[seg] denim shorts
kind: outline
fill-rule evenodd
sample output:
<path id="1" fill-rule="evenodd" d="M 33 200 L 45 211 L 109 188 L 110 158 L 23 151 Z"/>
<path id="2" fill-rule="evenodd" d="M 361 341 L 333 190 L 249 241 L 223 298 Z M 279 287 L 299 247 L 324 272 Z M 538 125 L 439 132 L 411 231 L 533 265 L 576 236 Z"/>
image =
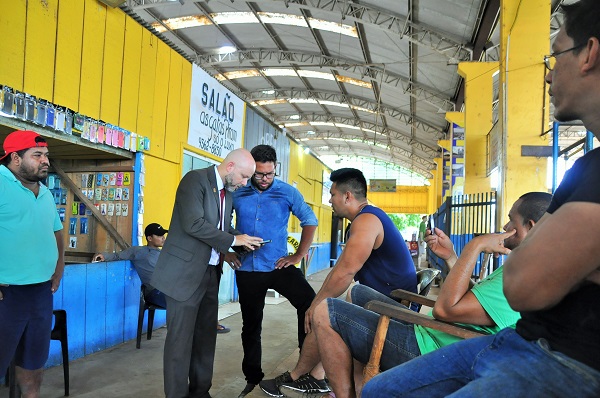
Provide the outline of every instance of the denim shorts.
<path id="1" fill-rule="evenodd" d="M 337 299 L 327 298 L 330 323 L 332 327 L 341 337 L 350 350 L 352 357 L 364 364 L 368 362 L 379 319 L 379 315 L 358 305 L 375 299 L 391 303 L 396 305 L 400 305 L 392 299 L 367 287 L 357 284 L 351 291 L 351 298 L 354 304 Z M 392 319 L 389 325 L 381 358 L 381 369 L 385 370 L 410 360 L 420 355 L 420 350 L 417 343 L 413 325 L 400 322 Z"/>
<path id="2" fill-rule="evenodd" d="M 28 370 L 42 369 L 48 359 L 52 321 L 53 301 L 51 289 L 51 281 L 28 285 L 20 285 L 0 286 L 4 298 L 0 302 L 0 360 L 0 374 L 4 374 L 14 356 L 16 365 Z"/>

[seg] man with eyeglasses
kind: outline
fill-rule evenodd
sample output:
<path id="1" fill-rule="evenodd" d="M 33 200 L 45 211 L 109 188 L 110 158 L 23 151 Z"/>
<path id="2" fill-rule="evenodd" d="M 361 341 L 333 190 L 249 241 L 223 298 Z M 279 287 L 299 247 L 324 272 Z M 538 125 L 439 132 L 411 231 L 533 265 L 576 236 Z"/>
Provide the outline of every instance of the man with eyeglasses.
<path id="1" fill-rule="evenodd" d="M 267 289 L 272 289 L 285 296 L 297 310 L 298 324 L 298 343 L 301 348 L 305 337 L 304 326 L 305 313 L 316 295 L 299 268 L 295 267 L 308 252 L 318 224 L 317 218 L 298 190 L 285 182 L 275 179 L 277 160 L 275 148 L 267 145 L 258 145 L 250 151 L 256 163 L 256 169 L 248 185 L 234 192 L 233 203 L 236 214 L 236 228 L 239 232 L 262 237 L 265 241 L 269 241 L 253 252 L 241 255 L 241 259 L 231 254 L 224 259 L 235 271 L 243 323 L 241 336 L 244 353 L 242 369 L 248 384 L 238 397 L 245 397 L 265 376 L 261 367 L 261 336 L 263 313 Z M 287 250 L 288 222 L 291 213 L 300 220 L 302 231 L 299 246 L 294 254 L 289 255 Z"/>
<path id="2" fill-rule="evenodd" d="M 514 329 L 504 329 L 494 336 L 465 340 L 440 349 L 378 375 L 366 384 L 362 394 L 362 398 L 395 397 L 495 396 L 512 397 L 600 397 L 600 244 L 600 147 L 576 160 L 556 191 L 546 213 L 517 248 L 513 250 L 504 263 L 503 289 L 510 306 L 522 314 Z M 544 58 L 549 70 L 545 78 L 555 108 L 554 117 L 560 121 L 581 120 L 587 129 L 600 138 L 600 2 L 596 0 L 582 0 L 562 7 L 566 19 L 553 44 L 553 54 Z"/>

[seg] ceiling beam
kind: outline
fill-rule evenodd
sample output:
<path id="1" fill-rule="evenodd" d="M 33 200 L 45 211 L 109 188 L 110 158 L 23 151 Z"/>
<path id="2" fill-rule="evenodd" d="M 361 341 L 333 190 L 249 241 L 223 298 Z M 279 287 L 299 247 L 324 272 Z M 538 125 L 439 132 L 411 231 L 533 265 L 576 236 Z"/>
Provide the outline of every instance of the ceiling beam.
<path id="1" fill-rule="evenodd" d="M 358 121 L 354 119 L 336 116 L 315 114 L 300 114 L 300 119 L 290 118 L 289 116 L 273 115 L 276 119 L 273 123 L 280 125 L 287 123 L 306 122 L 324 122 L 349 125 L 359 128 L 377 131 L 378 133 L 391 138 L 401 140 L 405 142 L 407 138 L 405 134 L 394 129 L 387 127 L 383 128 L 373 123 L 365 121 Z M 408 142 L 410 145 L 415 146 L 424 152 L 430 153 L 432 158 L 437 155 L 437 151 L 426 145 L 414 140 Z"/>
<path id="2" fill-rule="evenodd" d="M 472 59 L 472 51 L 468 44 L 462 43 L 458 39 L 452 38 L 450 34 L 426 25 L 408 21 L 407 16 L 379 9 L 374 6 L 359 4 L 351 0 L 342 1 L 336 0 L 284 0 L 286 6 L 310 11 L 322 16 L 324 10 L 341 16 L 341 20 L 348 20 L 380 29 L 389 34 L 395 34 L 400 38 L 432 50 L 450 59 L 461 61 L 467 61 Z M 131 8 L 142 7 L 152 7 L 152 4 L 141 5 L 147 0 L 128 0 Z M 251 2 L 258 4 L 262 2 L 274 3 L 272 0 L 255 0 Z M 194 3 L 209 3 L 210 0 L 198 1 Z M 165 4 L 164 0 L 154 4 Z M 236 0 L 230 0 L 233 4 Z"/>
<path id="3" fill-rule="evenodd" d="M 283 63 L 294 63 L 298 66 L 307 66 L 337 68 L 359 74 L 364 79 L 394 87 L 400 87 L 403 93 L 415 96 L 417 100 L 428 103 L 439 110 L 444 111 L 450 111 L 454 110 L 454 104 L 446 94 L 421 85 L 412 81 L 408 78 L 382 69 L 378 66 L 368 65 L 361 61 L 344 58 L 327 56 L 317 53 L 293 51 L 284 51 L 276 49 L 249 49 L 223 54 L 211 54 L 197 55 L 194 62 L 205 67 L 213 65 L 222 65 L 228 62 L 237 63 L 240 67 L 245 62 L 260 62 L 271 61 L 280 68 Z M 262 64 L 267 69 L 270 66 Z"/>
<path id="4" fill-rule="evenodd" d="M 421 163 L 428 166 L 428 168 L 435 167 L 432 158 L 438 156 L 438 152 L 434 151 L 424 151 L 419 148 L 412 147 L 404 142 L 401 145 L 393 143 L 394 137 L 384 136 L 380 134 L 376 137 L 371 133 L 355 130 L 347 130 L 343 132 L 322 131 L 318 128 L 315 128 L 313 133 L 301 132 L 292 132 L 293 138 L 300 142 L 312 142 L 322 140 L 339 141 L 347 139 L 350 144 L 358 141 L 372 145 L 375 143 L 389 147 L 400 152 L 409 157 L 413 154 L 420 159 Z"/>
<path id="5" fill-rule="evenodd" d="M 327 101 L 337 102 L 363 108 L 374 113 L 378 112 L 403 122 L 408 126 L 415 126 L 421 131 L 433 135 L 436 139 L 441 139 L 445 137 L 443 127 L 434 125 L 422 119 L 412 116 L 406 111 L 384 104 L 379 104 L 370 99 L 360 97 L 341 94 L 336 92 L 321 90 L 302 90 L 285 88 L 279 89 L 267 88 L 265 89 L 250 91 L 243 91 L 239 93 L 242 98 L 248 101 L 254 101 L 274 99 L 313 99 Z M 406 133 L 409 138 L 411 133 Z M 272 91 L 272 94 L 267 94 Z"/>
<path id="6" fill-rule="evenodd" d="M 326 145 L 328 146 L 313 147 L 309 148 L 318 156 L 333 154 L 337 155 L 341 153 L 347 155 L 349 151 L 355 156 L 361 156 L 375 159 L 400 166 L 410 171 L 412 171 L 428 179 L 434 178 L 430 170 L 413 161 L 397 153 L 371 146 L 366 145 L 362 146 L 336 145 Z"/>

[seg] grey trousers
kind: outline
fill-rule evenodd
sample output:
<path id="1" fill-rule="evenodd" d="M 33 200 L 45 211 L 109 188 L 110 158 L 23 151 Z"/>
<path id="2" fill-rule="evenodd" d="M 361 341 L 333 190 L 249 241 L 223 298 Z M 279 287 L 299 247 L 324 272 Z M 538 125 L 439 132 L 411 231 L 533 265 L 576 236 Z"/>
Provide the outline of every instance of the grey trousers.
<path id="1" fill-rule="evenodd" d="M 199 287 L 188 300 L 181 302 L 167 296 L 167 333 L 164 350 L 164 390 L 167 398 L 208 398 L 212 382 L 213 368 L 217 333 L 216 326 L 218 319 L 218 281 L 216 267 L 209 265 Z"/>

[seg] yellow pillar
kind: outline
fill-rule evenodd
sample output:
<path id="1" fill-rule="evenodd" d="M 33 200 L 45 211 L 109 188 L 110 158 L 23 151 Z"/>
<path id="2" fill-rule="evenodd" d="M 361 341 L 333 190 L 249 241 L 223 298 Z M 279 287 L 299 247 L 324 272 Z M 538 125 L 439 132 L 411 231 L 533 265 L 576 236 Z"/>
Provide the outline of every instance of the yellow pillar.
<path id="1" fill-rule="evenodd" d="M 549 52 L 550 29 L 548 16 L 550 15 L 550 0 L 502 0 L 501 4 L 500 17 L 501 26 L 500 87 L 500 107 L 499 122 L 501 126 L 503 156 L 500 160 L 500 178 L 498 215 L 500 226 L 505 221 L 511 206 L 523 193 L 530 191 L 547 191 L 547 158 L 521 157 L 521 145 L 548 145 L 547 140 L 540 135 L 547 127 L 548 113 L 544 101 L 544 93 L 546 89 L 544 81 L 545 70 L 542 57 Z"/>
<path id="2" fill-rule="evenodd" d="M 428 213 L 431 214 L 435 212 L 438 209 L 442 202 L 441 194 L 442 190 L 442 157 L 437 157 L 433 159 L 436 165 L 436 169 L 431 171 L 433 178 L 428 180 L 430 184 L 429 190 L 428 205 Z"/>
<path id="3" fill-rule="evenodd" d="M 487 135 L 492 127 L 493 85 L 493 76 L 498 70 L 499 62 L 461 62 L 458 66 L 458 72 L 465 80 L 465 112 L 464 117 L 465 139 L 465 145 L 464 194 L 489 192 L 491 188 L 486 166 L 487 146 Z"/>

